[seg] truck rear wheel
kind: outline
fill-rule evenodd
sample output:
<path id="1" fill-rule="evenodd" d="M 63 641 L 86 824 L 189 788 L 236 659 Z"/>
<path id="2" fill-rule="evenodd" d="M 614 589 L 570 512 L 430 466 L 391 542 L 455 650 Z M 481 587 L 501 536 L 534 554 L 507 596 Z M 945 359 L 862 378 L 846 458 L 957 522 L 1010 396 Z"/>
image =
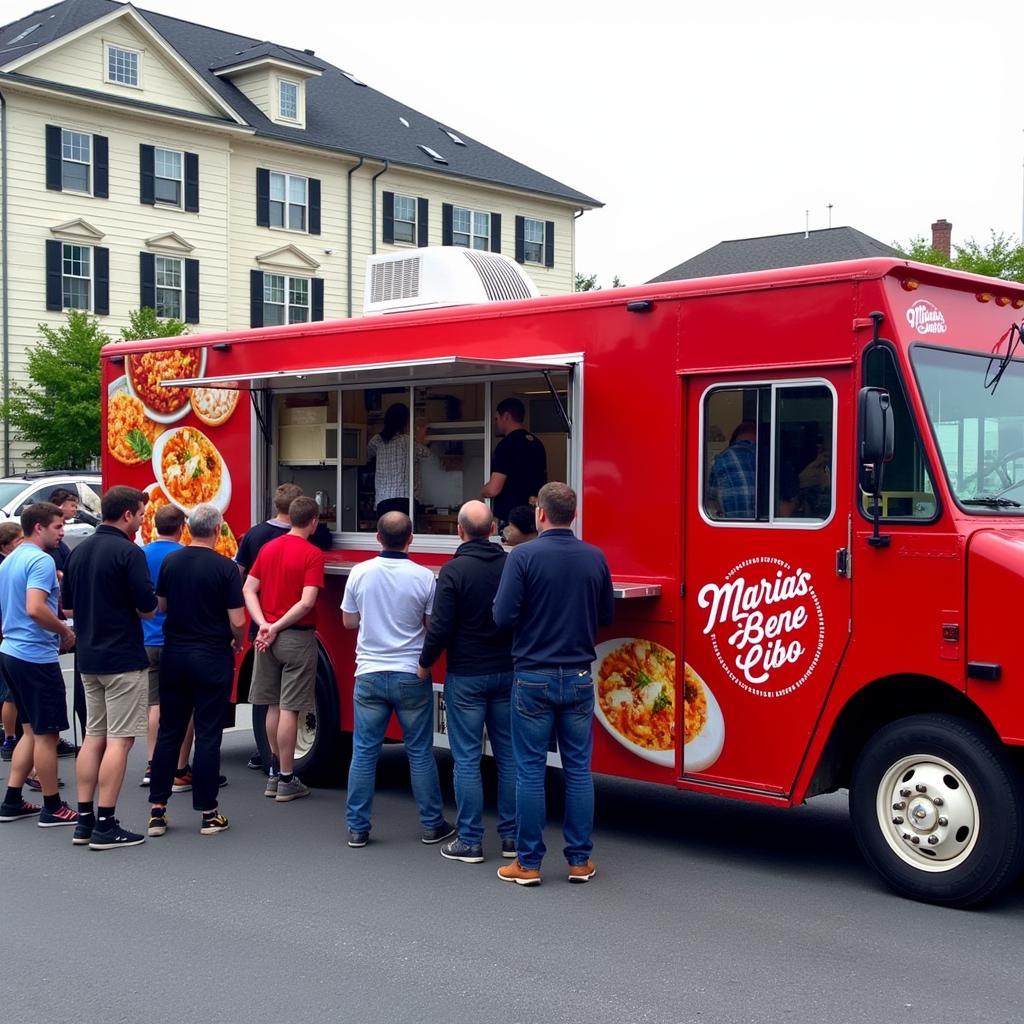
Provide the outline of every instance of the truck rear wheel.
<path id="1" fill-rule="evenodd" d="M 970 907 L 991 898 L 1015 881 L 1024 859 L 1024 823 L 1018 803 L 1020 775 L 1005 751 L 978 726 L 949 715 L 922 715 L 898 720 L 883 728 L 868 741 L 854 768 L 849 801 L 857 842 L 866 859 L 896 891 L 911 898 L 952 907 Z"/>
<path id="2" fill-rule="evenodd" d="M 351 754 L 350 737 L 341 731 L 338 693 L 334 676 L 324 652 L 319 651 L 313 710 L 299 715 L 297 733 L 294 770 L 305 782 L 315 785 L 335 785 L 345 780 Z M 266 705 L 253 705 L 253 732 L 264 764 L 269 764 L 271 753 L 266 738 Z"/>

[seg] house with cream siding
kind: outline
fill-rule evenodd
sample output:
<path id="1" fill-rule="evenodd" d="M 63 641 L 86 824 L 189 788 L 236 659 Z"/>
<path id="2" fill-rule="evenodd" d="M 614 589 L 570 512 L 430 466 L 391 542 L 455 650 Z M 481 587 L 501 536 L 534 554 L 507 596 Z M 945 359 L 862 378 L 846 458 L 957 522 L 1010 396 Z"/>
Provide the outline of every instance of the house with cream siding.
<path id="1" fill-rule="evenodd" d="M 366 258 L 371 254 L 430 245 L 469 246 L 507 254 L 522 264 L 542 295 L 572 291 L 575 273 L 574 220 L 601 203 L 374 89 L 308 50 L 297 50 L 138 9 L 114 0 L 64 0 L 0 29 L 0 321 L 4 397 L 25 375 L 27 351 L 38 341 L 37 324 L 59 325 L 68 308 L 89 309 L 113 338 L 127 322 L 128 312 L 144 305 L 187 321 L 195 332 L 360 315 Z M 2 423 L 3 472 L 25 469 L 24 447 Z"/>

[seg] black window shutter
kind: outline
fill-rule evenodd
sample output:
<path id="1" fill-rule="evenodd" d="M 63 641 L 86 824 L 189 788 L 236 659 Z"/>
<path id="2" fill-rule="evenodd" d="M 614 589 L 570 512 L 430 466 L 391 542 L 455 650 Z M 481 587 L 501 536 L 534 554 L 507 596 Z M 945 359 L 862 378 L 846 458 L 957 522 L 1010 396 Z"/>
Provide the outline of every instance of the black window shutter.
<path id="1" fill-rule="evenodd" d="M 193 259 L 185 259 L 185 323 L 196 324 L 200 322 L 199 264 L 199 260 Z"/>
<path id="2" fill-rule="evenodd" d="M 308 221 L 309 233 L 313 235 L 321 235 L 321 181 L 311 177 L 308 181 L 308 200 L 309 204 L 308 215 Z"/>
<path id="3" fill-rule="evenodd" d="M 452 204 L 444 203 L 442 206 L 442 245 L 449 246 L 453 245 L 453 208 Z"/>
<path id="4" fill-rule="evenodd" d="M 62 132 L 60 126 L 50 125 L 45 125 L 46 153 L 46 189 L 62 191 Z"/>
<path id="5" fill-rule="evenodd" d="M 324 318 L 324 280 L 319 278 L 313 278 L 311 284 L 312 284 L 311 307 L 311 321 L 322 321 Z"/>
<path id="6" fill-rule="evenodd" d="M 490 212 L 490 251 L 496 253 L 501 253 L 501 217 L 500 213 Z"/>
<path id="7" fill-rule="evenodd" d="M 199 161 L 198 154 L 185 152 L 184 157 L 184 182 L 185 192 L 184 199 L 186 212 L 199 212 Z"/>
<path id="8" fill-rule="evenodd" d="M 268 169 L 257 168 L 256 175 L 257 209 L 256 221 L 258 226 L 270 226 L 270 173 Z"/>
<path id="9" fill-rule="evenodd" d="M 156 304 L 155 295 L 155 257 L 153 253 L 140 252 L 140 308 L 146 308 L 155 309 Z"/>
<path id="10" fill-rule="evenodd" d="M 57 240 L 46 240 L 46 310 L 61 311 L 63 307 L 62 278 L 62 243 Z"/>
<path id="11" fill-rule="evenodd" d="M 429 241 L 428 230 L 429 219 L 428 218 L 429 208 L 428 200 L 420 196 L 417 201 L 417 243 L 418 247 L 426 247 Z"/>
<path id="12" fill-rule="evenodd" d="M 109 195 L 109 188 L 108 184 L 109 172 L 108 140 L 106 136 L 93 135 L 93 196 L 107 199 Z"/>
<path id="13" fill-rule="evenodd" d="M 250 270 L 250 327 L 254 328 L 264 326 L 263 307 L 264 292 L 263 281 L 263 272 L 256 270 Z"/>
<path id="14" fill-rule="evenodd" d="M 525 217 L 516 215 L 515 220 L 515 259 L 517 263 L 525 263 Z"/>
<path id="15" fill-rule="evenodd" d="M 550 268 L 554 266 L 554 258 L 555 226 L 554 222 L 549 221 L 545 223 L 545 229 L 544 258 L 545 266 Z"/>
<path id="16" fill-rule="evenodd" d="M 382 243 L 391 244 L 394 242 L 394 193 L 389 191 L 382 192 Z"/>
<path id="17" fill-rule="evenodd" d="M 140 204 L 155 205 L 154 146 L 140 144 Z"/>
<path id="18" fill-rule="evenodd" d="M 109 315 L 109 249 L 105 247 L 93 247 L 94 283 L 94 307 L 93 312 L 98 315 Z"/>

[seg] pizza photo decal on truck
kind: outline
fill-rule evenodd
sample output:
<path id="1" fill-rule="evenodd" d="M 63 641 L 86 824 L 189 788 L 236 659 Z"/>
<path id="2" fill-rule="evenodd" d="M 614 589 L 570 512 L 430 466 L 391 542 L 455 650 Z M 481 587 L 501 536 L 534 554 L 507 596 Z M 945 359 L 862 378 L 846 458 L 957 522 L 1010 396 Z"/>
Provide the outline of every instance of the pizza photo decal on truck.
<path id="1" fill-rule="evenodd" d="M 816 669 L 824 646 L 825 626 L 821 605 L 814 588 L 811 573 L 776 557 L 763 556 L 744 560 L 728 572 L 721 583 L 707 583 L 698 592 L 697 605 L 706 615 L 703 634 L 709 637 L 720 666 L 731 680 L 747 693 L 766 698 L 782 697 L 797 691 Z"/>

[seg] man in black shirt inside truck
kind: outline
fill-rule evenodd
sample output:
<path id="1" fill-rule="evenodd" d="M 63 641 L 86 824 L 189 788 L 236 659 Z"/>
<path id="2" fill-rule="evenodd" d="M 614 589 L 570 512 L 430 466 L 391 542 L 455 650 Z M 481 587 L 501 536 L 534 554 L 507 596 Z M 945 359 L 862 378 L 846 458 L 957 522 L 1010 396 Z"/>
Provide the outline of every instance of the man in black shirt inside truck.
<path id="1" fill-rule="evenodd" d="M 491 463 L 491 475 L 481 491 L 481 498 L 492 498 L 494 517 L 503 525 L 507 522 L 510 509 L 520 505 L 529 505 L 547 480 L 546 452 L 539 438 L 524 428 L 525 408 L 518 398 L 510 397 L 501 401 L 496 407 L 495 420 L 495 431 L 502 439 L 494 450 Z"/>

